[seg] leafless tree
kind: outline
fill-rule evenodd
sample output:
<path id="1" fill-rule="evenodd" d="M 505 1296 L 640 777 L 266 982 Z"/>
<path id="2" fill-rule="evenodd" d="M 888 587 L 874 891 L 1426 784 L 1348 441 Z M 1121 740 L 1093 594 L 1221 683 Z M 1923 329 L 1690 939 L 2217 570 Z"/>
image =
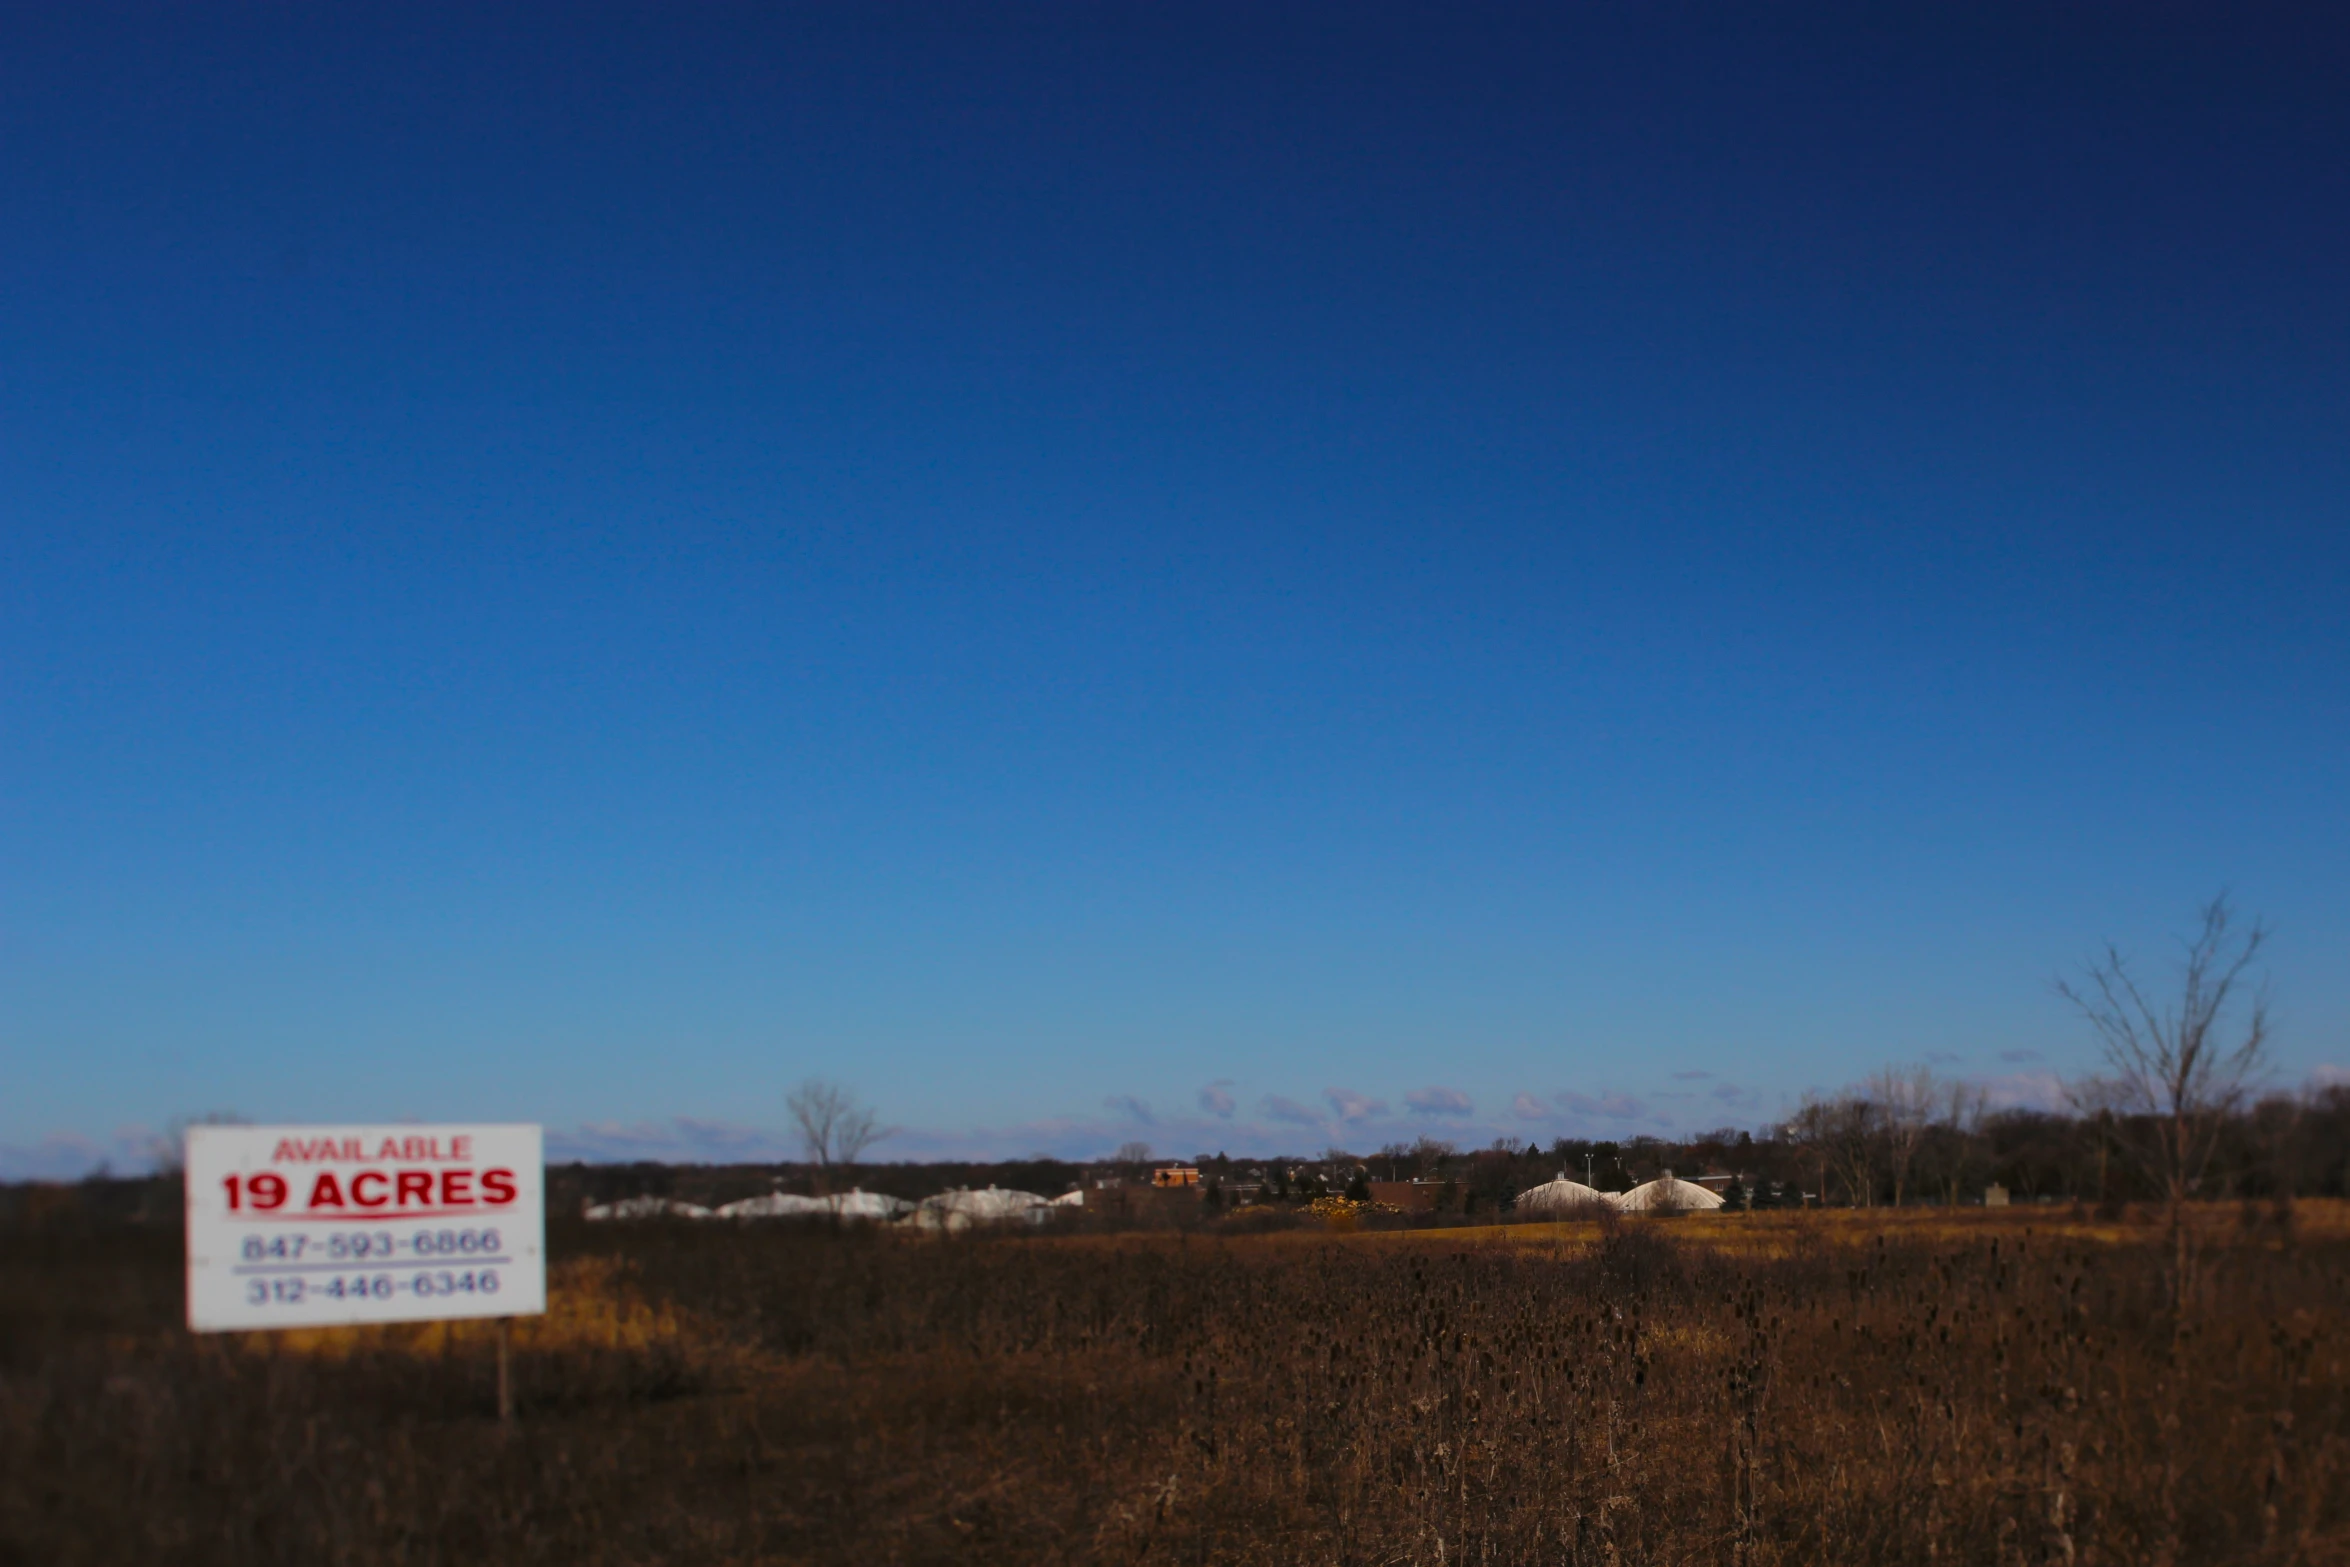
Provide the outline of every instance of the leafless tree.
<path id="1" fill-rule="evenodd" d="M 1420 1179 L 1432 1179 L 1442 1174 L 1446 1166 L 1455 1156 L 1457 1149 L 1451 1141 L 1422 1134 L 1413 1144 L 1410 1153 L 1414 1162 L 1415 1174 Z"/>
<path id="2" fill-rule="evenodd" d="M 820 1193 L 830 1193 L 835 1170 L 853 1166 L 868 1146 L 890 1135 L 894 1129 L 879 1125 L 875 1112 L 861 1104 L 845 1087 L 813 1077 L 794 1088 L 787 1097 L 787 1107 L 799 1131 L 806 1155 L 815 1168 Z"/>
<path id="3" fill-rule="evenodd" d="M 2200 932 L 2183 944 L 2177 997 L 2157 1005 L 2136 978 L 2127 959 L 2110 942 L 2101 957 L 2085 965 L 2081 982 L 2058 979 L 2056 991 L 2082 1013 L 2098 1037 L 2108 1075 L 2097 1084 L 2097 1094 L 2147 1133 L 2129 1143 L 2166 1199 L 2172 1248 L 2175 1315 L 2184 1315 L 2191 1260 L 2185 1208 L 2208 1169 L 2224 1120 L 2242 1108 L 2249 1088 L 2263 1066 L 2269 1031 L 2265 985 L 2250 985 L 2247 976 L 2269 933 L 2257 919 L 2239 935 L 2225 893 L 2203 907 Z"/>
<path id="4" fill-rule="evenodd" d="M 1852 1206 L 1869 1206 L 1873 1203 L 1878 1146 L 1876 1105 L 1864 1095 L 1849 1092 L 1826 1098 L 1808 1095 L 1785 1129 L 1789 1139 L 1807 1148 L 1820 1170 L 1820 1203 L 1827 1205 L 1827 1176 L 1833 1172 L 1846 1187 Z"/>
<path id="5" fill-rule="evenodd" d="M 1927 1067 L 1896 1068 L 1888 1066 L 1870 1078 L 1866 1091 L 1875 1108 L 1875 1130 L 1892 1183 L 1894 1207 L 1901 1206 L 1920 1145 L 1931 1127 L 1939 1093 Z"/>
<path id="6" fill-rule="evenodd" d="M 167 1120 L 163 1133 L 149 1141 L 150 1158 L 157 1173 L 166 1176 L 177 1176 L 184 1173 L 186 1134 L 193 1127 L 229 1126 L 250 1124 L 249 1118 L 235 1111 L 214 1111 L 205 1113 L 176 1115 Z"/>
<path id="7" fill-rule="evenodd" d="M 1137 1140 L 1132 1140 L 1121 1144 L 1114 1156 L 1115 1162 L 1124 1165 L 1140 1166 L 1148 1164 L 1153 1159 L 1153 1149 L 1149 1143 Z"/>
<path id="8" fill-rule="evenodd" d="M 1978 1156 L 1983 1123 L 1989 1107 L 1988 1093 L 1981 1086 L 1963 1081 L 1943 1084 L 1940 1093 L 1940 1170 L 1947 1204 L 1953 1208 Z"/>

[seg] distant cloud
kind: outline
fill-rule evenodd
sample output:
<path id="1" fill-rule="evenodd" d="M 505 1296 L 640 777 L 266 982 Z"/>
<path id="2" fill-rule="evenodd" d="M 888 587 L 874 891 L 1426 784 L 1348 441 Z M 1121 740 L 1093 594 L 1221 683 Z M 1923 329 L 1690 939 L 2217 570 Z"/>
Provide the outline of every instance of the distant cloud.
<path id="1" fill-rule="evenodd" d="M 1622 1094 L 1593 1096 L 1571 1091 L 1559 1095 L 1559 1104 L 1572 1114 L 1615 1120 L 1637 1120 L 1647 1114 L 1647 1107 L 1637 1098 Z"/>
<path id="2" fill-rule="evenodd" d="M 1146 1103 L 1131 1095 L 1111 1095 L 1102 1100 L 1104 1108 L 1127 1117 L 1144 1125 L 1157 1125 L 1157 1119 Z"/>
<path id="3" fill-rule="evenodd" d="M 550 1129 L 545 1140 L 550 1161 L 617 1162 L 655 1161 L 693 1163 L 761 1162 L 798 1156 L 798 1148 L 781 1134 L 737 1123 L 690 1117 L 675 1117 L 663 1120 L 631 1122 L 606 1121 L 582 1123 L 569 1130 Z"/>
<path id="4" fill-rule="evenodd" d="M 1307 1126 L 1320 1126 L 1322 1119 L 1321 1115 L 1310 1107 L 1292 1099 L 1280 1096 L 1267 1096 L 1262 1102 L 1262 1113 L 1274 1121 Z"/>
<path id="5" fill-rule="evenodd" d="M 1724 1083 L 1711 1090 L 1711 1097 L 1726 1104 L 1735 1105 L 1751 1102 L 1754 1096 L 1750 1091 L 1737 1085 Z"/>
<path id="6" fill-rule="evenodd" d="M 2066 1109 L 2069 1104 L 2062 1079 L 2052 1071 L 2014 1073 L 1981 1080 L 1978 1085 L 1984 1090 L 1991 1106 L 1998 1109 L 2020 1108 L 2053 1111 Z"/>
<path id="7" fill-rule="evenodd" d="M 2306 1082 L 2311 1089 L 2321 1089 L 2350 1086 L 2350 1066 L 2330 1064 L 2321 1064 L 2311 1069 Z"/>
<path id="8" fill-rule="evenodd" d="M 2009 1049 L 1998 1052 L 1998 1060 L 2012 1064 L 2042 1061 L 2043 1056 L 2040 1051 L 2032 1049 Z"/>
<path id="9" fill-rule="evenodd" d="M 1198 1094 L 1198 1102 L 1201 1108 L 1211 1114 L 1224 1119 L 1230 1119 L 1236 1111 L 1237 1101 L 1228 1090 L 1232 1080 L 1225 1079 L 1201 1088 Z"/>
<path id="10" fill-rule="evenodd" d="M 1471 1115 L 1474 1108 L 1472 1100 L 1464 1093 L 1451 1088 L 1434 1085 L 1409 1092 L 1404 1097 L 1407 1107 L 1421 1114 L 1456 1117 Z"/>
<path id="11" fill-rule="evenodd" d="M 1930 1064 L 1939 1065 L 1949 1065 L 1962 1063 L 1966 1058 L 1962 1055 L 1950 1052 L 1928 1052 L 1924 1059 Z"/>
<path id="12" fill-rule="evenodd" d="M 1533 1121 L 1548 1119 L 1553 1111 L 1549 1104 L 1532 1093 L 1520 1091 L 1513 1095 L 1511 1102 L 1511 1111 L 1518 1119 Z"/>
<path id="13" fill-rule="evenodd" d="M 0 1143 L 0 1180 L 73 1180 L 107 1169 L 119 1174 L 144 1173 L 154 1168 L 162 1139 L 145 1127 L 129 1126 L 118 1128 L 110 1139 L 96 1139 L 69 1132 L 53 1132 L 32 1145 Z"/>
<path id="14" fill-rule="evenodd" d="M 673 1122 L 678 1138 L 690 1146 L 708 1151 L 751 1154 L 772 1145 L 771 1135 L 756 1128 L 734 1123 L 689 1117 L 678 1117 Z"/>
<path id="15" fill-rule="evenodd" d="M 1324 1089 L 1324 1097 L 1340 1121 L 1350 1124 L 1386 1114 L 1388 1108 L 1385 1102 L 1350 1089 L 1333 1087 Z"/>
<path id="16" fill-rule="evenodd" d="M 1671 1075 L 1677 1080 L 1690 1081 L 1698 1081 L 1710 1079 L 1714 1074 L 1708 1070 L 1700 1069 L 1677 1071 Z"/>

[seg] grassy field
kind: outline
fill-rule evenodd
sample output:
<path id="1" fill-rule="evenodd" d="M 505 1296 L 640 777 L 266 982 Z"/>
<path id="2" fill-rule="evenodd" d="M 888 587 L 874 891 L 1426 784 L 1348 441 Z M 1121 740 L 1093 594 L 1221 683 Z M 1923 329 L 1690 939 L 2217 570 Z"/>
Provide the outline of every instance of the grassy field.
<path id="1" fill-rule="evenodd" d="M 0 1561 L 34 1563 L 1211 1562 L 1215 1563 L 2350 1562 L 2350 1204 L 2200 1212 L 2201 1277 L 2181 1332 L 2167 1309 L 2158 1225 L 2051 1210 L 1719 1216 L 1392 1233 L 956 1238 L 692 1226 L 558 1226 L 551 1314 L 516 1327 L 518 1421 L 496 1424 L 488 1330 L 436 1326 L 193 1339 L 182 1330 L 177 1233 L 54 1216 L 0 1233 Z"/>

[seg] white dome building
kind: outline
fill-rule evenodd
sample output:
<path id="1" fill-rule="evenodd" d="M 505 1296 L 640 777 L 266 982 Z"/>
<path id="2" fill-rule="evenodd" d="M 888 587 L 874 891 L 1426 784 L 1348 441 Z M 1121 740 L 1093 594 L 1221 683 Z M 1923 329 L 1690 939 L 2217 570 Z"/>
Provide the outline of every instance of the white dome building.
<path id="1" fill-rule="evenodd" d="M 886 1194 L 865 1192 L 861 1188 L 823 1198 L 776 1192 L 727 1204 L 716 1210 L 717 1217 L 742 1219 L 763 1218 L 819 1219 L 834 1217 L 856 1221 L 883 1222 L 894 1220 L 910 1210 L 914 1204 Z"/>
<path id="2" fill-rule="evenodd" d="M 963 1189 L 937 1194 L 916 1205 L 910 1222 L 927 1230 L 959 1231 L 976 1226 L 1024 1222 L 1041 1223 L 1053 1211 L 1047 1199 L 1032 1193 L 991 1187 L 980 1190 Z"/>
<path id="3" fill-rule="evenodd" d="M 826 1212 L 825 1206 L 819 1199 L 778 1191 L 721 1205 L 715 1211 L 716 1217 L 732 1219 L 810 1217 Z"/>
<path id="4" fill-rule="evenodd" d="M 1524 1214 L 1543 1214 L 1561 1217 L 1572 1217 L 1613 1206 L 1610 1196 L 1583 1183 L 1572 1180 L 1562 1173 L 1559 1177 L 1521 1192 L 1516 1198 L 1515 1211 Z"/>
<path id="5" fill-rule="evenodd" d="M 606 1204 L 589 1206 L 584 1209 L 584 1218 L 593 1221 L 630 1220 L 669 1217 L 700 1219 L 711 1217 L 711 1210 L 703 1206 L 656 1196 L 642 1195 Z"/>
<path id="6" fill-rule="evenodd" d="M 1668 1170 L 1657 1179 L 1644 1183 L 1614 1197 L 1615 1206 L 1622 1212 L 1671 1212 L 1721 1209 L 1724 1200 L 1721 1196 L 1699 1185 L 1679 1180 Z"/>
<path id="7" fill-rule="evenodd" d="M 827 1212 L 836 1212 L 844 1219 L 874 1222 L 894 1221 L 911 1211 L 915 1205 L 907 1200 L 883 1193 L 868 1192 L 854 1187 L 851 1192 L 826 1199 L 813 1199 Z"/>

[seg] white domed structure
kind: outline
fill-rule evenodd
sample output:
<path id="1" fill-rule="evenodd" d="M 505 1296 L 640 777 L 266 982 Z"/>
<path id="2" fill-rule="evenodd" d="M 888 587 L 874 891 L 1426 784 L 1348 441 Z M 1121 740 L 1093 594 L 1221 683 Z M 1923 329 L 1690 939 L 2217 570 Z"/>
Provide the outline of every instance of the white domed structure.
<path id="1" fill-rule="evenodd" d="M 1613 1206 L 1610 1197 L 1583 1183 L 1572 1180 L 1562 1173 L 1559 1177 L 1521 1192 L 1516 1198 L 1515 1211 L 1524 1214 L 1539 1214 L 1572 1217 Z"/>
<path id="2" fill-rule="evenodd" d="M 916 1205 L 910 1221 L 922 1229 L 958 1231 L 977 1226 L 1024 1222 L 1040 1223 L 1053 1211 L 1047 1199 L 1032 1193 L 991 1187 L 980 1190 L 956 1190 L 935 1195 Z"/>
<path id="3" fill-rule="evenodd" d="M 897 1219 L 914 1206 L 901 1198 L 857 1189 L 820 1198 L 777 1191 L 724 1205 L 715 1211 L 718 1217 L 729 1218 L 845 1219 L 866 1222 L 885 1222 Z"/>
<path id="4" fill-rule="evenodd" d="M 801 1218 L 819 1215 L 828 1211 L 825 1204 L 819 1199 L 778 1191 L 725 1204 L 715 1210 L 716 1217 L 737 1219 L 760 1218 Z"/>
<path id="5" fill-rule="evenodd" d="M 1625 1212 L 1673 1212 L 1717 1209 L 1723 1207 L 1723 1198 L 1702 1186 L 1679 1180 L 1668 1170 L 1657 1179 L 1639 1185 L 1613 1199 L 1619 1210 Z"/>
<path id="6" fill-rule="evenodd" d="M 698 1219 L 711 1217 L 711 1210 L 702 1206 L 657 1196 L 642 1195 L 610 1203 L 585 1207 L 583 1216 L 590 1221 L 633 1220 L 666 1217 L 677 1217 Z"/>
<path id="7" fill-rule="evenodd" d="M 907 1200 L 883 1193 L 868 1192 L 856 1187 L 848 1193 L 825 1199 L 815 1199 L 826 1213 L 835 1213 L 845 1219 L 873 1222 L 894 1221 L 912 1210 L 915 1205 Z"/>

